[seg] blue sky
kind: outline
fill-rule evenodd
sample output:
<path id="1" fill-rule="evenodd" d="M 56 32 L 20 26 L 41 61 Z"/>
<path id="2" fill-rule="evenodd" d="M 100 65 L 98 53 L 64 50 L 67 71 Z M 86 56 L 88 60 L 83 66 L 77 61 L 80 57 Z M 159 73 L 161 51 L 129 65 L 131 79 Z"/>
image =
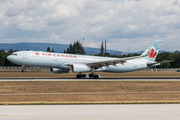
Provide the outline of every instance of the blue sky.
<path id="1" fill-rule="evenodd" d="M 129 50 L 132 51 L 137 51 L 146 49 L 154 40 L 163 40 L 162 50 L 180 50 L 179 40 L 180 36 L 180 0 L 108 0 L 0 0 L 0 42 L 3 43 L 34 42 L 51 43 L 67 44 L 72 43 L 78 40 L 82 42 L 82 39 L 85 38 L 85 47 L 94 47 L 99 48 L 102 41 L 107 40 L 107 46 L 109 49 L 113 49 L 125 51 Z"/>

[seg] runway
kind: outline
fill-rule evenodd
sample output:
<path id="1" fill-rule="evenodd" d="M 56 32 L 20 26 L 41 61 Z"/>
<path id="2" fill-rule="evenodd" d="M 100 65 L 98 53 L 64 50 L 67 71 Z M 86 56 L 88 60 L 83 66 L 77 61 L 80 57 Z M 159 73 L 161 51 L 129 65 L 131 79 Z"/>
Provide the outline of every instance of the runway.
<path id="1" fill-rule="evenodd" d="M 16 105 L 0 106 L 0 119 L 3 120 L 33 120 L 31 119 L 46 120 L 52 119 L 59 120 L 179 120 L 180 118 L 180 104 L 137 104 L 121 105 L 115 104 L 113 105 Z"/>
<path id="2" fill-rule="evenodd" d="M 159 76 L 158 78 L 156 77 L 154 78 L 106 78 L 92 79 L 86 78 L 88 79 L 84 79 L 68 78 L 0 78 L 0 81 L 180 81 L 180 78 L 178 77 L 164 77 L 166 78 L 162 77 L 160 78 Z"/>

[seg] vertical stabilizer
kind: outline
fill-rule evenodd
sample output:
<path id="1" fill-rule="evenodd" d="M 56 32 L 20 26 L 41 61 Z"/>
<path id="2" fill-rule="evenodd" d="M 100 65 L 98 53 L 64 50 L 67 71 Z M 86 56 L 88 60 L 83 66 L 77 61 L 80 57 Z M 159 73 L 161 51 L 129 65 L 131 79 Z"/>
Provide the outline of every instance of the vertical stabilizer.
<path id="1" fill-rule="evenodd" d="M 144 55 L 145 55 L 150 52 L 151 52 L 151 54 L 145 58 L 148 59 L 150 61 L 155 61 L 156 58 L 158 53 L 163 41 L 161 40 L 157 40 L 155 41 L 143 52 L 141 56 Z"/>

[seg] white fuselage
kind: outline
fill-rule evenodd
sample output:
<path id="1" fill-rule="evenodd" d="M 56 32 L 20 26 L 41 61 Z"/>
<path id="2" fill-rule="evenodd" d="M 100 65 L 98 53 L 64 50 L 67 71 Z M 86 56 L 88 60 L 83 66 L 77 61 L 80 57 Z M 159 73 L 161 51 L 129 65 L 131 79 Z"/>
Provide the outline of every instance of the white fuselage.
<path id="1" fill-rule="evenodd" d="M 85 55 L 68 54 L 62 53 L 57 53 L 33 51 L 18 51 L 20 52 L 15 52 L 11 55 L 8 56 L 7 59 L 16 64 L 21 65 L 30 66 L 43 67 L 54 68 L 58 68 L 68 70 L 70 70 L 70 66 L 65 65 L 70 63 L 75 64 L 82 63 L 99 61 L 104 60 L 111 60 L 116 59 L 118 58 L 104 57 L 100 57 Z M 138 70 L 145 68 L 147 68 L 147 60 L 143 58 L 136 58 L 138 59 L 128 60 L 124 64 L 116 64 L 116 66 L 112 65 L 111 65 L 108 67 L 103 67 L 96 70 L 94 71 L 111 72 L 116 72 L 114 73 L 123 72 L 128 72 Z"/>

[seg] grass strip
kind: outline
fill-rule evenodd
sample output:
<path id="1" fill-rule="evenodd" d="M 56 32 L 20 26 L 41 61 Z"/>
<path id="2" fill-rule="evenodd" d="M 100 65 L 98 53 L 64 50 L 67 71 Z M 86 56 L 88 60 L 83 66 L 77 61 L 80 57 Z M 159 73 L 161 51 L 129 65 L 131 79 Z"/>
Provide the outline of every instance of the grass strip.
<path id="1" fill-rule="evenodd" d="M 157 101 L 159 102 L 153 101 L 141 101 L 143 102 L 139 101 L 136 101 L 132 102 L 16 102 L 4 103 L 0 103 L 0 105 L 82 105 L 80 104 L 85 105 L 83 104 L 88 105 L 89 105 L 96 104 L 94 105 L 99 104 L 180 104 L 180 101 Z"/>

